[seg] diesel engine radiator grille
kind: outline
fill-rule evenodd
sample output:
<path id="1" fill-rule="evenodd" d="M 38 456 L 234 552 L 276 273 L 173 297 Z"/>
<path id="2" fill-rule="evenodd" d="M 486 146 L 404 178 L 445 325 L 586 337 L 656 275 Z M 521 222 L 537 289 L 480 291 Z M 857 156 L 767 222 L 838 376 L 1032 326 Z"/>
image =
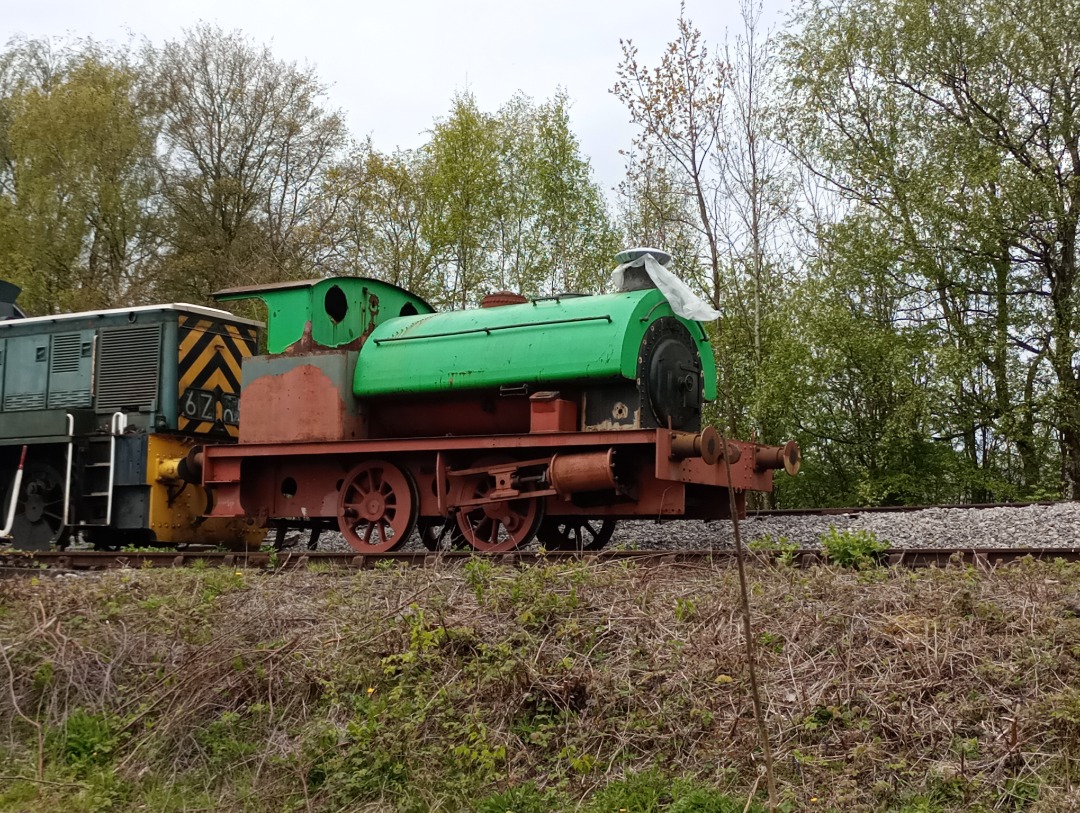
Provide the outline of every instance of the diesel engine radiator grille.
<path id="1" fill-rule="evenodd" d="M 160 366 L 161 325 L 132 328 L 103 329 L 100 334 L 98 353 L 98 379 L 96 409 L 100 411 L 109 410 L 148 408 L 155 408 L 158 395 Z"/>

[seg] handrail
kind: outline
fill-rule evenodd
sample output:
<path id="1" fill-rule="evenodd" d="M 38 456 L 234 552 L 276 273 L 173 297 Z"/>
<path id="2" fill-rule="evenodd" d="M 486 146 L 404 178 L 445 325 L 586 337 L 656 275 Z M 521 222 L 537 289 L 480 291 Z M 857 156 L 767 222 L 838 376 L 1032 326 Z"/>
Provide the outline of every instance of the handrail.
<path id="1" fill-rule="evenodd" d="M 386 343 L 392 343 L 478 334 L 489 334 L 498 331 L 548 326 L 576 323 L 604 321 L 610 324 L 613 320 L 610 315 L 606 315 L 569 318 L 517 323 L 505 325 L 496 325 L 485 327 L 470 328 L 461 330 L 415 335 L 407 335 L 395 336 L 372 340 L 376 346 Z"/>
<path id="2" fill-rule="evenodd" d="M 70 502 L 73 460 L 74 438 L 74 416 L 70 413 L 66 414 L 69 440 L 67 446 L 67 452 L 66 467 L 64 489 L 64 499 L 61 529 L 65 526 L 70 524 Z"/>
<path id="3" fill-rule="evenodd" d="M 116 449 L 117 439 L 127 428 L 127 415 L 120 411 L 113 413 L 110 424 L 111 437 L 110 442 L 110 461 L 105 526 L 111 526 L 115 480 Z"/>
<path id="4" fill-rule="evenodd" d="M 0 538 L 10 538 L 13 528 L 18 498 L 21 487 L 28 448 L 25 444 L 21 452 L 19 464 L 17 469 L 13 486 L 11 501 L 6 514 L 5 526 L 0 531 Z"/>

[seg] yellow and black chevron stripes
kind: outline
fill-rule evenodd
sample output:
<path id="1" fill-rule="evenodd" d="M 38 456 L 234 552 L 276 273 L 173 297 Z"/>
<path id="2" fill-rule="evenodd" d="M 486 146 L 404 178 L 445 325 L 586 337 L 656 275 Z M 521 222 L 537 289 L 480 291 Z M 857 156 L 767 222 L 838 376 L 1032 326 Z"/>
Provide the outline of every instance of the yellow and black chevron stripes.
<path id="1" fill-rule="evenodd" d="M 240 389 L 242 359 L 254 355 L 257 350 L 257 328 L 186 314 L 180 316 L 178 338 L 179 349 L 178 364 L 179 397 L 178 430 L 190 433 L 234 437 L 238 436 L 238 400 Z"/>

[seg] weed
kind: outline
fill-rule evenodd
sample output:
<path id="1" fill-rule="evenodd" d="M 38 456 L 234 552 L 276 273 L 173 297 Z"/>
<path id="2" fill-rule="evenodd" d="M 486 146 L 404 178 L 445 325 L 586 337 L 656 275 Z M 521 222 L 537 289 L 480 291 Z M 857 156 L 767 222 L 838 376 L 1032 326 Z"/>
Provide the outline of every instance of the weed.
<path id="1" fill-rule="evenodd" d="M 855 569 L 865 569 L 881 564 L 883 554 L 888 550 L 888 544 L 880 541 L 872 531 L 861 529 L 838 531 L 832 525 L 829 531 L 821 536 L 820 542 L 829 561 L 834 564 Z"/>
<path id="2" fill-rule="evenodd" d="M 756 804 L 747 805 L 746 800 L 734 798 L 695 781 L 682 778 L 673 779 L 655 769 L 630 775 L 624 779 L 612 782 L 595 794 L 583 808 L 588 813 L 607 813 L 611 811 L 624 811 L 628 813 L 741 813 L 745 810 L 751 813 L 763 813 L 763 808 Z"/>
<path id="3" fill-rule="evenodd" d="M 553 790 L 541 790 L 531 781 L 520 786 L 488 796 L 478 801 L 473 809 L 474 813 L 532 813 L 554 813 L 571 807 L 569 801 Z"/>
<path id="4" fill-rule="evenodd" d="M 63 726 L 51 729 L 46 738 L 46 745 L 56 760 L 74 769 L 78 774 L 110 763 L 119 741 L 114 721 L 103 715 L 89 713 L 81 709 L 76 709 L 67 718 Z"/>
<path id="5" fill-rule="evenodd" d="M 766 631 L 759 634 L 757 639 L 759 646 L 764 649 L 779 653 L 783 651 L 785 642 L 782 634 Z"/>
<path id="6" fill-rule="evenodd" d="M 689 598 L 677 597 L 675 605 L 675 617 L 677 621 L 684 623 L 693 620 L 697 614 L 697 604 L 693 599 Z"/>
<path id="7" fill-rule="evenodd" d="M 769 533 L 748 543 L 748 549 L 755 552 L 774 554 L 774 561 L 789 568 L 794 565 L 796 555 L 799 549 L 797 544 L 791 541 L 785 536 L 774 536 Z"/>
<path id="8" fill-rule="evenodd" d="M 478 603 L 483 606 L 485 596 L 491 584 L 494 570 L 493 566 L 487 559 L 480 557 L 473 557 L 464 565 L 465 580 L 467 584 L 474 592 Z"/>

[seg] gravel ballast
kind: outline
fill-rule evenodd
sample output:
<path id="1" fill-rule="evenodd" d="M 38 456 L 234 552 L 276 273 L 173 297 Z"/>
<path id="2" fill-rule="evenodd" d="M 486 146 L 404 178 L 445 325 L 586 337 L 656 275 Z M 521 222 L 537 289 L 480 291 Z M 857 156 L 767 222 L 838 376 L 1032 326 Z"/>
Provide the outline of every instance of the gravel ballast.
<path id="1" fill-rule="evenodd" d="M 817 547 L 823 534 L 834 528 L 838 531 L 866 529 L 873 532 L 879 540 L 895 548 L 924 548 L 1067 547 L 1080 546 L 1080 503 L 1058 503 L 1050 505 L 969 509 L 933 508 L 918 511 L 872 512 L 844 515 L 812 516 L 786 515 L 755 516 L 752 512 L 741 524 L 742 538 L 748 543 L 768 537 L 804 548 Z M 668 550 L 701 549 L 732 546 L 734 537 L 731 522 L 621 520 L 608 547 Z M 350 550 L 340 534 L 325 533 L 320 537 L 319 548 L 323 550 Z M 412 550 L 423 548 L 415 534 L 405 549 Z"/>

